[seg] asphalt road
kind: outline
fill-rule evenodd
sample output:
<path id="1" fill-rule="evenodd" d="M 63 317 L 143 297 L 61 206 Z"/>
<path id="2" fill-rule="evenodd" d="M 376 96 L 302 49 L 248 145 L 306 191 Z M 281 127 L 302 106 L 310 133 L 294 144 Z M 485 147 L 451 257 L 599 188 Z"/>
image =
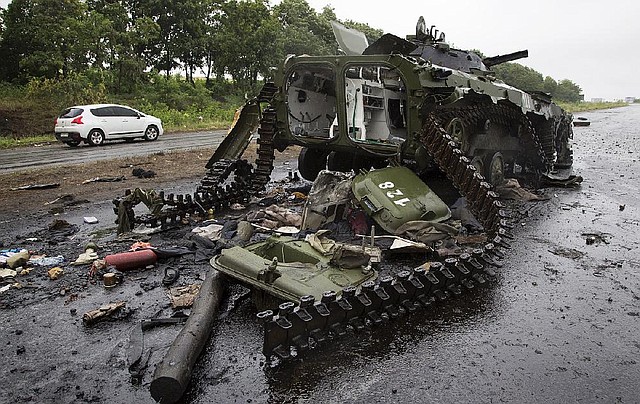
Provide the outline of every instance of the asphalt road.
<path id="1" fill-rule="evenodd" d="M 184 403 L 411 403 L 640 403 L 640 275 L 640 221 L 638 183 L 640 175 L 640 106 L 582 114 L 591 120 L 591 127 L 575 128 L 575 171 L 586 179 L 579 189 L 545 189 L 549 200 L 515 205 L 514 240 L 495 283 L 360 334 L 325 344 L 289 362 L 268 365 L 261 353 L 262 328 L 255 319 L 255 311 L 247 300 L 216 322 L 210 341 L 196 366 Z M 154 366 L 163 355 L 180 327 L 159 328 L 145 333 L 145 347 L 153 351 L 141 386 L 130 385 L 126 351 L 130 332 L 140 320 L 168 307 L 159 269 L 127 274 L 125 284 L 112 290 L 90 285 L 75 297 L 56 288 L 85 280 L 85 272 L 66 266 L 65 277 L 55 283 L 42 274 L 40 285 L 6 292 L 0 298 L 8 307 L 0 311 L 0 352 L 2 356 L 0 402 L 68 402 L 153 403 L 148 390 Z M 67 248 L 65 254 L 77 254 L 81 241 L 97 228 L 82 224 L 82 216 L 98 215 L 103 224 L 113 217 L 108 202 L 78 207 L 62 216 L 82 229 L 72 240 L 49 249 Z M 78 317 L 85 311 L 115 300 L 125 300 L 133 313 L 129 318 L 85 328 Z M 46 227 L 51 217 L 39 221 L 23 219 L 23 228 L 0 229 L 6 241 L 27 233 L 25 228 Z M 184 268 L 179 282 L 204 270 Z M 171 232 L 164 237 L 178 241 Z M 108 238 L 100 242 L 108 247 Z"/>
<path id="2" fill-rule="evenodd" d="M 177 150 L 219 145 L 227 131 L 223 130 L 198 132 L 165 134 L 152 143 L 139 139 L 130 143 L 123 141 L 110 141 L 99 147 L 94 147 L 83 145 L 73 148 L 57 142 L 50 145 L 34 146 L 0 151 L 0 174 L 30 168 L 82 163 L 124 157 L 147 155 L 162 151 Z"/>

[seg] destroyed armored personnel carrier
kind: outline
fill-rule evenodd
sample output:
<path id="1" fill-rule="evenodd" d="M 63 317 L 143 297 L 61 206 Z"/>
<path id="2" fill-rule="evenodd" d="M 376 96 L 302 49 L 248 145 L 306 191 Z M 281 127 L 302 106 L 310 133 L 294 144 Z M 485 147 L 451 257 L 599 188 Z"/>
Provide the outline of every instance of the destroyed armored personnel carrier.
<path id="1" fill-rule="evenodd" d="M 491 268 L 499 266 L 500 248 L 508 247 L 509 232 L 508 213 L 491 187 L 516 174 L 527 173 L 539 178 L 571 165 L 572 116 L 553 103 L 547 94 L 525 92 L 499 81 L 490 69 L 494 65 L 528 56 L 526 51 L 483 59 L 473 52 L 451 48 L 435 27 L 428 28 L 421 16 L 415 34 L 403 39 L 388 33 L 369 46 L 363 34 L 334 23 L 334 31 L 344 55 L 287 57 L 272 81 L 266 83 L 258 96 L 244 104 L 230 132 L 206 165 L 208 170 L 194 195 L 128 195 L 116 202 L 120 223 L 156 225 L 179 221 L 184 215 L 221 209 L 235 202 L 245 202 L 265 188 L 272 172 L 275 152 L 294 145 L 302 146 L 297 168 L 305 179 L 314 180 L 322 170 L 355 172 L 401 166 L 427 180 L 438 169 L 457 190 L 485 231 L 486 242 L 454 257 L 434 255 L 431 261 L 412 270 L 378 278 L 377 284 L 367 276 L 358 276 L 356 282 L 320 295 L 300 295 L 291 267 L 310 267 L 313 273 L 305 278 L 338 279 L 333 275 L 322 275 L 323 260 L 310 253 L 300 241 L 275 239 L 243 249 L 228 250 L 211 262 L 214 268 L 285 300 L 300 296 L 300 302 L 284 302 L 275 313 L 268 310 L 258 314 L 265 324 L 264 354 L 288 358 L 290 345 L 305 350 L 311 341 L 320 342 L 331 334 L 343 335 L 345 328 L 360 329 L 370 323 L 380 323 L 384 317 L 395 317 L 480 284 L 495 274 Z M 406 174 L 394 171 L 355 180 L 353 192 L 363 208 L 383 229 L 395 229 L 409 210 L 425 217 L 448 218 L 448 209 L 433 198 L 411 194 L 415 181 L 405 182 Z M 257 128 L 258 144 L 255 166 L 241 159 Z M 141 201 L 155 209 L 151 215 L 136 218 L 132 208 Z"/>
<path id="2" fill-rule="evenodd" d="M 386 165 L 388 159 L 394 159 L 421 174 L 435 164 L 424 136 L 434 128 L 443 129 L 477 171 L 493 184 L 522 171 L 542 173 L 571 166 L 572 158 L 569 141 L 572 137 L 571 117 L 542 93 L 528 93 L 507 85 L 496 78 L 490 67 L 527 56 L 527 51 L 482 59 L 475 52 L 453 49 L 445 41 L 445 36 L 433 27 L 427 29 L 422 17 L 417 24 L 416 33 L 405 40 L 388 33 L 369 46 L 363 34 L 334 23 L 334 30 L 345 56 L 291 56 L 284 62 L 273 83 L 269 83 L 258 98 L 244 108 L 238 127 L 245 128 L 257 120 L 260 101 L 270 104 L 263 111 L 260 127 L 261 143 L 268 134 L 270 146 L 281 151 L 291 145 L 302 145 L 298 168 L 304 179 L 313 180 L 321 169 L 347 171 Z M 210 168 L 221 159 L 237 156 L 248 140 L 246 129 L 243 135 L 228 137 L 209 162 Z M 258 174 L 262 170 L 259 159 Z"/>

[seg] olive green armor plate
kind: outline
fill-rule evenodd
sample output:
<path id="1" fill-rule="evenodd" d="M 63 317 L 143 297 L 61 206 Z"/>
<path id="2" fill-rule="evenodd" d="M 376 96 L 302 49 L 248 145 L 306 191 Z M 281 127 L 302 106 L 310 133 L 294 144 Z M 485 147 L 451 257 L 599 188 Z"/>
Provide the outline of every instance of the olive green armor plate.
<path id="1" fill-rule="evenodd" d="M 352 189 L 355 196 L 364 210 L 385 230 L 393 234 L 399 226 L 409 221 L 420 220 L 439 222 L 449 219 L 451 215 L 449 208 L 419 177 L 408 168 L 404 167 L 388 167 L 382 169 L 374 170 L 356 176 L 352 184 Z"/>
<path id="2" fill-rule="evenodd" d="M 246 284 L 265 291 L 284 300 L 299 301 L 301 296 L 310 295 L 314 296 L 317 301 L 321 300 L 324 291 L 334 291 L 339 295 L 344 287 L 351 286 L 358 286 L 368 280 L 374 280 L 376 276 L 375 270 L 365 271 L 361 268 L 343 269 L 330 264 L 331 255 L 323 255 L 311 246 L 308 242 L 285 236 L 271 236 L 267 240 L 242 247 L 236 246 L 222 251 L 221 254 L 211 259 L 210 263 L 213 268 Z M 275 257 L 278 263 L 273 263 Z"/>

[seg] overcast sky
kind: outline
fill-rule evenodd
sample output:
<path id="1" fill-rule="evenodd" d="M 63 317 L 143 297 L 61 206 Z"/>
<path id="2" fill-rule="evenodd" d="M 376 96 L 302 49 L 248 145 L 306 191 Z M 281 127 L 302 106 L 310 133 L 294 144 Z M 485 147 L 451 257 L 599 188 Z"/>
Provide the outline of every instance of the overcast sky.
<path id="1" fill-rule="evenodd" d="M 426 0 L 306 0 L 319 11 L 326 5 L 333 7 L 339 20 L 351 19 L 402 37 L 415 32 L 415 24 L 419 16 L 423 14 L 428 26 L 433 25 L 446 33 L 446 39 L 457 48 L 482 50 L 488 56 L 508 53 L 523 49 L 529 49 L 529 57 L 519 62 L 557 80 L 570 79 L 582 88 L 586 100 L 599 97 L 611 100 L 631 96 L 640 97 L 640 0 L 537 0 L 524 2 L 511 0 L 459 0 L 448 2 L 438 2 Z M 0 6 L 6 7 L 10 0 L 0 0 Z M 270 0 L 273 5 L 278 0 Z"/>

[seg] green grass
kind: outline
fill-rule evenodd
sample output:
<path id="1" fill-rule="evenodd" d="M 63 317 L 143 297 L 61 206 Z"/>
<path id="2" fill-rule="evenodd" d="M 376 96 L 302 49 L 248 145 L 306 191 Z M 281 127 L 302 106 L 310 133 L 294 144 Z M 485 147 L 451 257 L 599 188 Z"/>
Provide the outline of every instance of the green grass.
<path id="1" fill-rule="evenodd" d="M 57 141 L 53 135 L 41 135 L 39 136 L 34 136 L 26 137 L 19 139 L 12 138 L 8 137 L 0 137 L 0 149 L 5 149 L 26 146 L 30 146 L 38 144 L 48 143 L 52 143 Z"/>
<path id="2" fill-rule="evenodd" d="M 557 104 L 567 111 L 573 113 L 590 111 L 608 109 L 626 106 L 629 104 L 621 101 L 615 102 L 588 102 L 568 103 L 559 101 Z"/>

